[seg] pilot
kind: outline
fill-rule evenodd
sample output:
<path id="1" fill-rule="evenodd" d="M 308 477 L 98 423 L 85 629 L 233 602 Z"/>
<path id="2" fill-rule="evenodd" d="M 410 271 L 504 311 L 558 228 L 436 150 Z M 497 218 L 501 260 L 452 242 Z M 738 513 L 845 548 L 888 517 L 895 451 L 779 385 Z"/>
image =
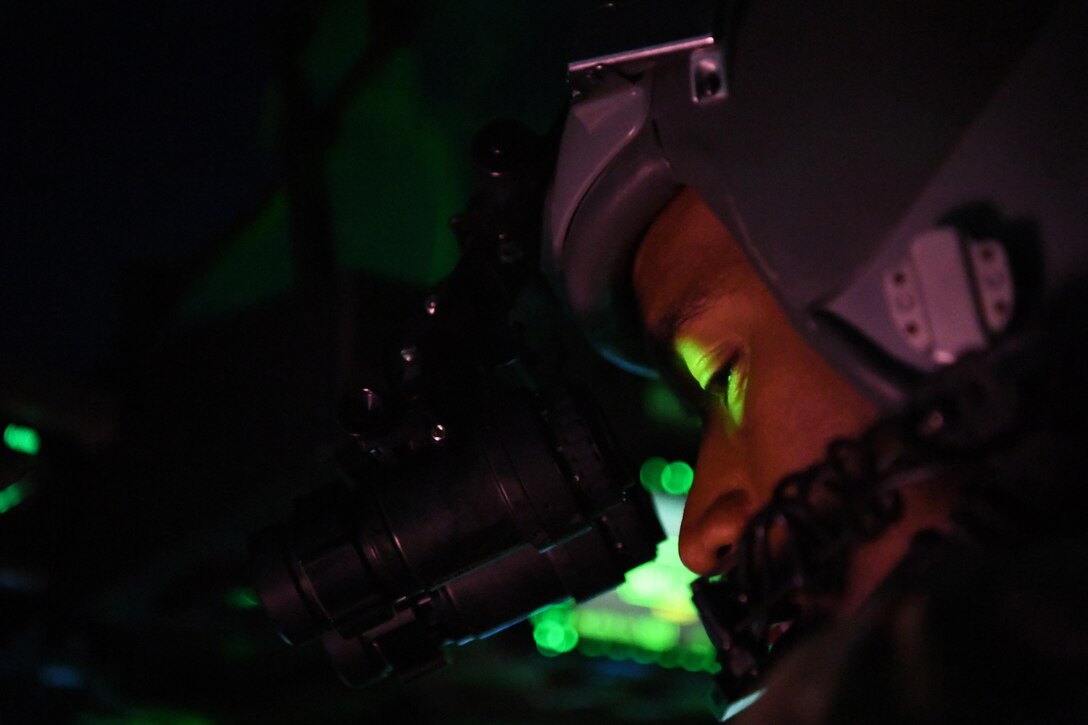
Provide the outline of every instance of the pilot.
<path id="1" fill-rule="evenodd" d="M 721 686 L 729 704 L 765 684 L 766 665 L 786 658 L 764 699 L 748 714 L 758 722 L 820 722 L 886 715 L 892 722 L 953 721 L 952 713 L 995 713 L 971 697 L 953 701 L 926 646 L 940 628 L 929 620 L 970 577 L 1025 541 L 1077 539 L 1079 502 L 1053 461 L 1072 459 L 1085 430 L 1079 417 L 1055 418 L 1062 401 L 1042 379 L 1076 383 L 1062 359 L 1085 347 L 1068 314 L 1088 264 L 1088 64 L 1082 41 L 1088 12 L 1081 2 L 753 2 L 607 3 L 584 24 L 570 68 L 573 93 L 545 215 L 545 264 L 570 312 L 604 355 L 634 373 L 661 376 L 702 413 L 704 431 L 680 534 L 680 558 L 704 580 L 703 617 L 722 654 Z M 1029 661 L 1088 663 L 1087 628 L 1080 620 L 1060 656 L 1012 636 L 1011 650 Z M 898 678 L 875 710 L 849 709 L 866 694 L 841 682 L 898 667 Z M 1022 599 L 1066 624 L 1070 597 L 1034 597 Z M 1057 522 L 1047 528 L 1025 523 L 1028 510 Z M 1014 607 L 1016 575 L 997 587 Z M 1014 722 L 1024 695 L 1002 712 Z M 1050 497 L 1044 514 L 1031 508 L 1038 497 Z M 984 638 L 1009 617 L 994 615 Z"/>

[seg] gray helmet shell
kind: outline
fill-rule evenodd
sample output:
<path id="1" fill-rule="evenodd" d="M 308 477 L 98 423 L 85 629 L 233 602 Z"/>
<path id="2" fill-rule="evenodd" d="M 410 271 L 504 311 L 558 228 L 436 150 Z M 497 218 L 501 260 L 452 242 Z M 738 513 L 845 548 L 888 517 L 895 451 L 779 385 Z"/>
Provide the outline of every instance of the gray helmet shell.
<path id="1" fill-rule="evenodd" d="M 1047 3 L 845 0 L 829 4 L 769 0 L 745 3 L 653 3 L 612 4 L 589 19 L 580 58 L 569 65 L 574 92 L 546 212 L 544 265 L 573 314 L 604 354 L 639 372 L 651 369 L 638 328 L 629 280 L 630 265 L 642 233 L 680 187 L 693 187 L 741 243 L 799 331 L 833 365 L 885 408 L 897 407 L 917 377 L 993 341 L 1031 298 L 1047 298 L 1088 268 L 1088 56 L 1085 49 L 1088 3 Z M 642 44 L 621 52 L 615 35 L 626 17 L 647 27 L 629 34 Z M 671 39 L 652 37 L 653 19 L 673 12 L 681 17 Z M 591 48 L 596 32 L 601 50 Z"/>

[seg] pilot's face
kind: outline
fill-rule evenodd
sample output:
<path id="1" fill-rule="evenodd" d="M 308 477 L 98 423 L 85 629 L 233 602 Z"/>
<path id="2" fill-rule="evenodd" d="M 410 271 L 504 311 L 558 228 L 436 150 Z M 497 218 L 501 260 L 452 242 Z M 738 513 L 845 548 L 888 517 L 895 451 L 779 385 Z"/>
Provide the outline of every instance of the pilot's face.
<path id="1" fill-rule="evenodd" d="M 694 480 L 685 509 L 680 538 L 680 557 L 691 570 L 702 575 L 714 569 L 720 550 L 735 543 L 748 517 L 767 502 L 779 479 L 823 459 L 830 440 L 858 435 L 876 418 L 876 408 L 838 374 L 795 332 L 784 312 L 734 239 L 695 193 L 686 189 L 658 216 L 645 237 L 635 260 L 633 280 L 646 330 L 675 357 L 678 372 L 704 400 L 704 429 Z M 878 580 L 900 556 L 909 536 L 891 531 L 888 538 L 899 543 L 861 552 L 856 558 L 869 579 Z M 921 505 L 908 505 L 908 518 L 923 516 L 912 531 L 932 518 L 927 496 Z"/>

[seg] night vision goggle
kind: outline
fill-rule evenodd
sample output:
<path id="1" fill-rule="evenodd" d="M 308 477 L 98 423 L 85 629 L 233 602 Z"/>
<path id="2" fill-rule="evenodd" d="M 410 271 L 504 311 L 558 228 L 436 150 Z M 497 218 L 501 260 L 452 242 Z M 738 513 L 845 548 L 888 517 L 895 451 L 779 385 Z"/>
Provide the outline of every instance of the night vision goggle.
<path id="1" fill-rule="evenodd" d="M 662 534 L 649 502 L 612 450 L 604 427 L 582 398 L 525 375 L 508 316 L 518 288 L 542 266 L 567 309 L 606 356 L 637 372 L 651 373 L 629 285 L 630 261 L 645 229 L 681 187 L 693 187 L 745 249 L 796 327 L 819 353 L 888 410 L 899 409 L 920 377 L 989 342 L 1012 323 L 1026 296 L 1043 297 L 1087 268 L 1088 160 L 1083 3 L 940 2 L 819 3 L 646 0 L 608 3 L 586 16 L 569 67 L 572 96 L 553 174 L 537 151 L 520 152 L 508 128 L 483 143 L 490 182 L 468 215 L 481 223 L 461 233 L 466 255 L 450 280 L 423 306 L 421 332 L 398 350 L 390 389 L 362 391 L 350 407 L 344 483 L 300 502 L 294 521 L 255 538 L 252 561 L 261 598 L 281 633 L 292 643 L 320 636 L 345 681 L 358 684 L 392 674 L 411 676 L 443 662 L 443 647 L 480 637 L 556 600 L 588 597 L 621 582 L 625 571 L 652 558 Z M 696 584 L 696 601 L 721 654 L 722 715 L 749 699 L 765 672 L 772 627 L 796 621 L 787 590 L 752 599 L 753 582 L 778 588 L 777 561 L 741 545 L 719 575 Z M 843 498 L 845 508 L 877 527 L 895 516 L 895 497 L 878 486 Z M 775 505 L 805 523 L 785 481 Z M 808 567 L 809 580 L 833 587 L 834 568 Z M 1029 256 L 1045 274 L 1025 277 L 1020 258 Z M 540 261 L 530 243 L 544 229 Z M 535 159 L 536 171 L 523 174 L 526 158 Z M 776 524 L 759 519 L 748 531 Z"/>
<path id="2" fill-rule="evenodd" d="M 485 179 L 471 206 L 453 225 L 464 252 L 457 268 L 420 303 L 410 331 L 389 361 L 386 380 L 348 395 L 340 412 L 347 436 L 339 457 L 340 479 L 297 500 L 293 520 L 264 529 L 250 542 L 252 578 L 261 601 L 284 640 L 296 644 L 319 638 L 344 683 L 361 686 L 391 675 L 405 680 L 445 664 L 446 648 L 485 637 L 548 605 L 571 599 L 583 601 L 623 583 L 625 572 L 654 558 L 663 534 L 647 491 L 640 487 L 590 397 L 530 362 L 514 313 L 523 292 L 539 274 L 535 245 L 548 158 L 539 139 L 519 125 L 498 122 L 478 136 L 474 153 Z"/>

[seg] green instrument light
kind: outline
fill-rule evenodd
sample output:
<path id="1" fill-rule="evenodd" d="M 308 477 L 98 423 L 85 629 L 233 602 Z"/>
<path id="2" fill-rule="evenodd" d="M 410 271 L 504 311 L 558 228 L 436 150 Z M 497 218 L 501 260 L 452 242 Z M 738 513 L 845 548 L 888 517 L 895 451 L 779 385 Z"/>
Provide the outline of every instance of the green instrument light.
<path id="1" fill-rule="evenodd" d="M 661 486 L 665 492 L 676 495 L 685 495 L 690 489 L 694 479 L 694 472 L 690 465 L 682 461 L 676 461 L 665 466 L 660 475 Z"/>
<path id="2" fill-rule="evenodd" d="M 550 657 L 576 649 L 582 654 L 591 657 L 602 656 L 618 660 L 631 660 L 644 664 L 655 664 L 663 667 L 715 673 L 720 671 L 714 648 L 703 634 L 692 641 L 676 623 L 644 615 L 595 610 L 591 607 L 575 607 L 565 604 L 543 610 L 529 618 L 534 627 L 533 636 L 540 652 Z"/>
<path id="3" fill-rule="evenodd" d="M 655 456 L 645 460 L 640 468 L 639 479 L 644 488 L 653 493 L 659 493 L 663 492 L 674 495 L 686 495 L 690 489 L 694 479 L 694 472 L 690 465 L 682 461 L 668 462 L 663 458 Z"/>
<path id="4" fill-rule="evenodd" d="M 654 618 L 644 618 L 634 624 L 632 635 L 634 642 L 641 647 L 651 652 L 660 653 L 667 651 L 678 644 L 680 637 L 680 627 L 674 623 Z"/>
<path id="5" fill-rule="evenodd" d="M 537 623 L 534 627 L 533 633 L 534 639 L 540 649 L 551 653 L 563 653 L 571 651 L 577 646 L 579 638 L 577 631 L 568 623 L 557 622 L 549 619 Z"/>
<path id="6" fill-rule="evenodd" d="M 679 558 L 676 538 L 670 537 L 659 545 L 657 558 L 628 572 L 623 583 L 617 588 L 616 593 L 621 600 L 631 605 L 647 608 L 677 623 L 693 623 L 697 621 L 698 615 L 691 601 L 690 584 L 697 576 L 684 567 Z"/>
<path id="7" fill-rule="evenodd" d="M 663 491 L 661 483 L 661 475 L 668 463 L 664 458 L 657 456 L 646 459 L 640 467 L 639 477 L 640 481 L 644 488 L 651 492 L 656 493 Z"/>
<path id="8" fill-rule="evenodd" d="M 714 647 L 698 625 L 698 615 L 691 601 L 690 582 L 697 576 L 685 568 L 679 558 L 676 534 L 659 544 L 656 559 L 628 572 L 623 583 L 611 594 L 602 595 L 600 599 L 580 604 L 571 600 L 539 610 L 530 617 L 534 639 L 540 652 L 547 656 L 556 656 L 575 648 L 580 655 L 651 664 L 672 669 L 714 673 L 720 671 Z M 660 496 L 666 500 L 666 506 L 680 506 L 679 500 Z"/>
<path id="9" fill-rule="evenodd" d="M 20 453 L 33 456 L 38 454 L 40 449 L 40 436 L 34 429 L 12 423 L 6 426 L 3 435 L 4 442 L 10 449 Z"/>

